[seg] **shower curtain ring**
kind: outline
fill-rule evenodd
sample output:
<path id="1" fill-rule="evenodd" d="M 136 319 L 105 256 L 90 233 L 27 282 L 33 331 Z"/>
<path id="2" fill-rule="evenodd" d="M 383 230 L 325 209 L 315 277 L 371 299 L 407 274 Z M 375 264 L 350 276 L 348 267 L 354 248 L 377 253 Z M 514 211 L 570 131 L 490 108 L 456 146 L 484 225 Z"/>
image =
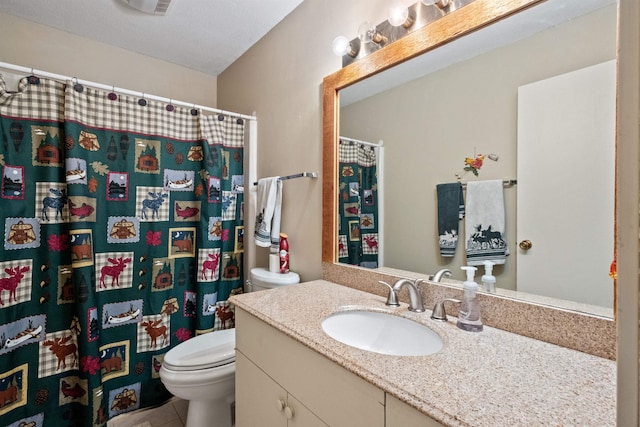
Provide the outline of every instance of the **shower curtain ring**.
<path id="1" fill-rule="evenodd" d="M 141 97 L 138 101 L 138 104 L 141 106 L 146 106 L 147 104 L 147 102 L 144 97 L 144 92 L 142 92 L 142 99 Z"/>
<path id="2" fill-rule="evenodd" d="M 173 112 L 175 108 L 172 103 L 172 99 L 170 97 L 169 102 L 170 103 L 165 106 L 167 107 L 165 107 L 168 112 Z"/>
<path id="3" fill-rule="evenodd" d="M 31 68 L 31 75 L 27 77 L 28 84 L 39 85 L 40 81 L 40 79 L 36 76 L 33 68 Z"/>
<path id="4" fill-rule="evenodd" d="M 75 83 L 73 86 L 74 90 L 80 93 L 82 93 L 84 89 L 83 85 L 81 85 L 76 77 L 73 77 L 72 79 L 72 83 L 75 78 Z"/>
<path id="5" fill-rule="evenodd" d="M 107 96 L 109 100 L 114 101 L 118 98 L 116 93 L 115 92 L 115 88 L 112 84 L 112 92 L 110 92 Z"/>

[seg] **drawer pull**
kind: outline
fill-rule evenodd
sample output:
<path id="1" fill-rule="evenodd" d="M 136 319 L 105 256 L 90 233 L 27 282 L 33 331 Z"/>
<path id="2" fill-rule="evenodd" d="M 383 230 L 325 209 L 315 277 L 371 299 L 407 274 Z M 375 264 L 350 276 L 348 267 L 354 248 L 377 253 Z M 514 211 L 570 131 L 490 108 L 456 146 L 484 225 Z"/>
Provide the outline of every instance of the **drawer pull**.
<path id="1" fill-rule="evenodd" d="M 278 399 L 276 403 L 277 410 L 280 412 L 282 412 L 285 408 L 285 403 L 282 399 Z"/>

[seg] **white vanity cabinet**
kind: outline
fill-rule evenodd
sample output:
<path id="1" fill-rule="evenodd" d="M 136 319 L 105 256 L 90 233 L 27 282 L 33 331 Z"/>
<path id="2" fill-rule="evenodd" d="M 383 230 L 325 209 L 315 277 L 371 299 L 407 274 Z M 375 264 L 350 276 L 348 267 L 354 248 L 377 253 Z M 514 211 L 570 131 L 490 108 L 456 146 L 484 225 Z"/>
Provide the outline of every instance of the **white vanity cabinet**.
<path id="1" fill-rule="evenodd" d="M 236 306 L 236 427 L 253 427 L 258 425 L 262 427 L 300 426 L 309 427 L 323 426 L 340 427 L 385 427 L 385 393 L 376 387 Z"/>

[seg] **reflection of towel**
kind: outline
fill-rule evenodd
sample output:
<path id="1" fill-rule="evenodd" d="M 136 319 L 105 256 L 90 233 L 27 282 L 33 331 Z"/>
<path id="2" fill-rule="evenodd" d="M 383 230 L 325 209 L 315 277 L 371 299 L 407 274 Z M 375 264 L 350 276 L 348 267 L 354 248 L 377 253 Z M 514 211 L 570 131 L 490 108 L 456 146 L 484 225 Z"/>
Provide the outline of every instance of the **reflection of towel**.
<path id="1" fill-rule="evenodd" d="M 263 247 L 268 247 L 274 244 L 279 245 L 282 190 L 282 182 L 279 177 L 271 177 L 267 178 L 263 178 L 258 181 L 257 196 L 257 212 L 254 236 L 256 245 Z"/>
<path id="2" fill-rule="evenodd" d="M 458 235 L 459 221 L 465 216 L 465 209 L 461 183 L 457 182 L 455 183 L 440 184 L 436 185 L 437 195 L 438 229 L 440 253 L 442 257 L 454 257 L 458 240 Z"/>
<path id="3" fill-rule="evenodd" d="M 485 260 L 489 260 L 497 264 L 505 264 L 505 258 L 509 253 L 504 234 L 505 230 L 505 210 L 503 192 L 503 184 L 501 180 L 492 180 L 488 181 L 472 181 L 467 183 L 465 233 L 467 265 L 482 265 Z"/>

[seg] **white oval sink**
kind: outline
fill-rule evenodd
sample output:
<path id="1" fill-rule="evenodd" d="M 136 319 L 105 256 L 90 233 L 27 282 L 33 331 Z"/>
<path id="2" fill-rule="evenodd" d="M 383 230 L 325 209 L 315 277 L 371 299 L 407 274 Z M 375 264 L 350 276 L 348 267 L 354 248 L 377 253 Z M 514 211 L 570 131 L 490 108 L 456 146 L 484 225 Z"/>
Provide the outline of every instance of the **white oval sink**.
<path id="1" fill-rule="evenodd" d="M 411 356 L 429 355 L 440 351 L 444 345 L 440 336 L 426 326 L 405 318 L 385 313 L 360 310 L 353 310 L 334 313 L 323 320 L 322 325 L 324 332 L 334 339 L 350 346 L 369 351 L 388 355 Z"/>

